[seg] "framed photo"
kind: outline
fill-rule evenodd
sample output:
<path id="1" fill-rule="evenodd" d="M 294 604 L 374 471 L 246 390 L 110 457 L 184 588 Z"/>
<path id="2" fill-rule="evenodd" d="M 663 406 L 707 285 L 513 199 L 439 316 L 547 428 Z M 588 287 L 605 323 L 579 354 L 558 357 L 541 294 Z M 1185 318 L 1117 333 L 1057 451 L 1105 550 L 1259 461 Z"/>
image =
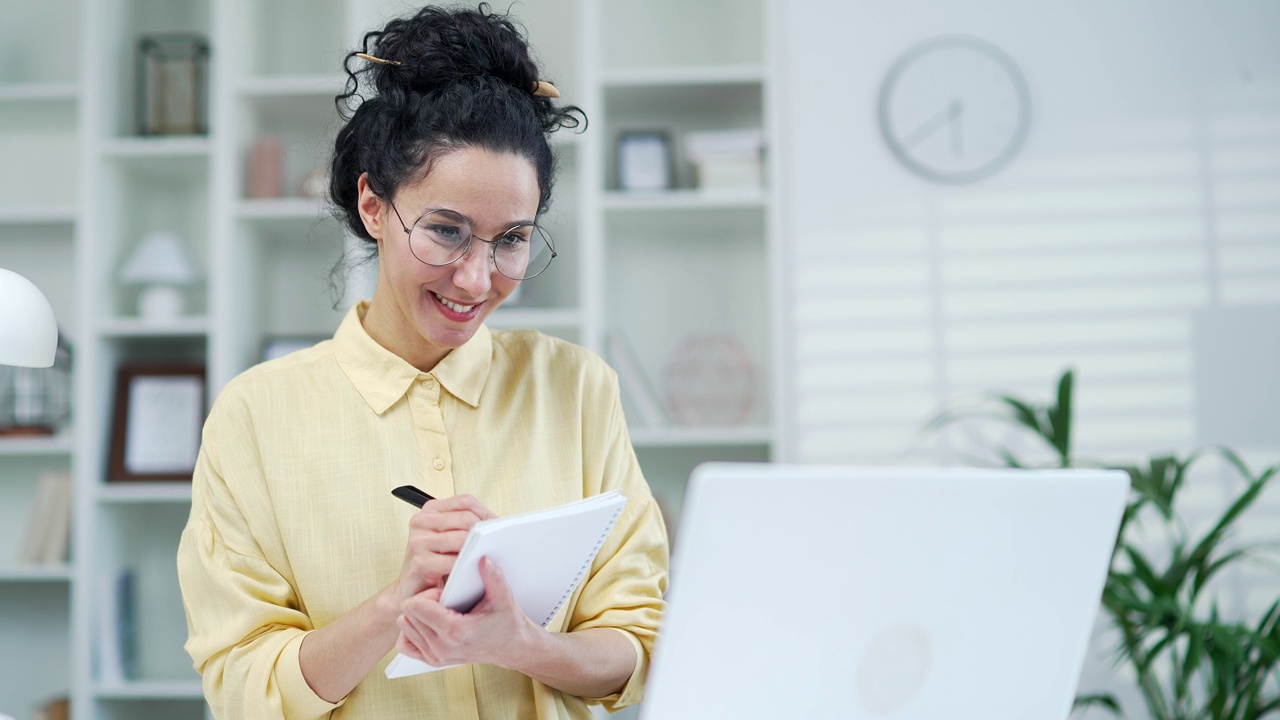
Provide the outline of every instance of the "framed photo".
<path id="1" fill-rule="evenodd" d="M 108 473 L 108 481 L 171 481 L 190 480 L 194 469 L 206 412 L 206 373 L 203 366 L 194 364 L 125 365 L 118 369 Z"/>
<path id="2" fill-rule="evenodd" d="M 314 335 L 269 335 L 263 338 L 260 355 L 259 362 L 263 362 L 281 357 L 295 351 L 308 348 L 324 340 L 330 339 L 330 336 Z"/>
<path id="3" fill-rule="evenodd" d="M 617 182 L 619 189 L 629 191 L 653 191 L 669 189 L 674 186 L 674 168 L 672 143 L 669 134 L 663 130 L 623 132 L 619 135 L 617 153 Z"/>

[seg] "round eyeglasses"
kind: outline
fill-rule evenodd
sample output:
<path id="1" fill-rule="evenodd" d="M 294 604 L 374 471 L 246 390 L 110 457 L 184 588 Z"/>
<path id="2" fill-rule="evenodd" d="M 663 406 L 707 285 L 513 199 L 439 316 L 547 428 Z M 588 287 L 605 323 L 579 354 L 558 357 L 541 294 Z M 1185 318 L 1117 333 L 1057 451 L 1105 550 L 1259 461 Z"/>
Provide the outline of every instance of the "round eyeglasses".
<path id="1" fill-rule="evenodd" d="M 481 238 L 473 233 L 471 224 L 465 216 L 448 209 L 427 210 L 411 229 L 407 225 L 392 202 L 391 206 L 408 237 L 411 253 L 422 263 L 434 266 L 444 266 L 454 263 L 467 254 L 474 239 L 489 245 L 489 254 L 499 272 L 511 280 L 526 280 L 541 274 L 557 255 L 550 235 L 537 224 L 518 224 L 492 239 Z"/>

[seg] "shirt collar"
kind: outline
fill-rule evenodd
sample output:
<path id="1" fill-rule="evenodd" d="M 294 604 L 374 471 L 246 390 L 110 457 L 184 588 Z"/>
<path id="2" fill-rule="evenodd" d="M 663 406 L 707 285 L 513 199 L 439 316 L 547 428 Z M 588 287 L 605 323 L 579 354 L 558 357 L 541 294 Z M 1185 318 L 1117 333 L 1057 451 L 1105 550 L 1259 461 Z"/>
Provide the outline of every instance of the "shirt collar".
<path id="1" fill-rule="evenodd" d="M 363 327 L 362 320 L 368 308 L 368 300 L 358 302 L 348 311 L 334 336 L 336 357 L 340 366 L 374 412 L 380 415 L 402 398 L 415 381 L 431 376 L 435 378 L 445 390 L 472 407 L 478 406 L 492 363 L 492 338 L 488 328 L 483 324 L 466 344 L 451 351 L 428 373 L 424 373 L 375 341 Z"/>

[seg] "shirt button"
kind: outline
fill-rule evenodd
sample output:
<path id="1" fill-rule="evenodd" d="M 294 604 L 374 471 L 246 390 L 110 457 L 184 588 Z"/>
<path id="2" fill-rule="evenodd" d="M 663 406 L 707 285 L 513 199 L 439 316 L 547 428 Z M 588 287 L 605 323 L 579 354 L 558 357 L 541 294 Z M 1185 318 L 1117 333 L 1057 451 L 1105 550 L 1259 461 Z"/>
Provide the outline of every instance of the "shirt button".
<path id="1" fill-rule="evenodd" d="M 440 471 L 444 469 L 446 464 L 443 458 L 437 457 L 433 462 L 433 466 L 435 470 Z"/>
<path id="2" fill-rule="evenodd" d="M 435 379 L 429 377 L 423 381 L 424 387 L 428 390 L 434 390 L 436 386 L 436 382 Z"/>

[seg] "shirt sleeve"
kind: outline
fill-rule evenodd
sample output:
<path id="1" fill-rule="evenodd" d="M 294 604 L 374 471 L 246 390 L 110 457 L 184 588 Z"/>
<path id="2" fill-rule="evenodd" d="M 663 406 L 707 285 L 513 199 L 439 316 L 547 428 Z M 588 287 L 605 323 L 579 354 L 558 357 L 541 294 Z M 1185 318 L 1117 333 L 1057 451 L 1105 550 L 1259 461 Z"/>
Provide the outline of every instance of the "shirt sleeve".
<path id="1" fill-rule="evenodd" d="M 569 632 L 591 628 L 611 628 L 626 636 L 636 650 L 636 665 L 631 677 L 619 693 L 590 700 L 612 711 L 641 701 L 648 664 L 663 611 L 669 564 L 667 532 L 660 509 L 644 479 L 629 439 L 618 395 L 616 377 L 610 373 L 609 398 L 600 424 L 607 429 L 596 458 L 588 458 L 585 469 L 599 473 L 601 491 L 619 488 L 628 499 L 627 505 L 598 555 L 570 616 L 567 628 Z"/>
<path id="2" fill-rule="evenodd" d="M 313 627 L 288 579 L 267 561 L 232 490 L 217 461 L 218 450 L 230 442 L 237 452 L 257 452 L 248 432 L 221 433 L 220 427 L 248 427 L 249 422 L 218 424 L 216 405 L 206 428 L 193 479 L 192 513 L 179 543 L 177 565 L 189 632 L 186 648 L 202 678 L 204 693 L 215 717 L 304 720 L 324 717 L 342 703 L 332 704 L 316 695 L 303 677 L 299 662 L 300 644 Z"/>

